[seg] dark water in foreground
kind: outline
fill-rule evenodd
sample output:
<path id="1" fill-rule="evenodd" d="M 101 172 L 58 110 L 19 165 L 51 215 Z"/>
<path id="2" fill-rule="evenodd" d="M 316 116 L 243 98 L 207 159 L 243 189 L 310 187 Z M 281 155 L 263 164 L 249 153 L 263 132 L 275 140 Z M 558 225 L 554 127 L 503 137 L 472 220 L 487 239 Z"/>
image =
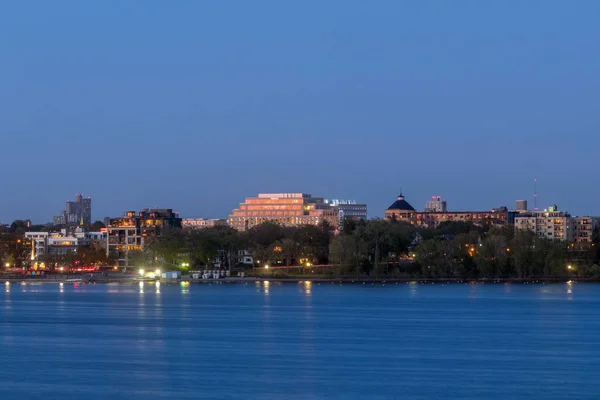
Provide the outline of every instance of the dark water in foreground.
<path id="1" fill-rule="evenodd" d="M 391 285 L 273 284 L 169 285 L 121 286 L 23 285 L 12 283 L 0 296 L 0 399 L 234 399 L 385 399 L 398 398 L 549 399 L 600 399 L 600 284 L 565 284 L 539 285 L 501 284 Z"/>

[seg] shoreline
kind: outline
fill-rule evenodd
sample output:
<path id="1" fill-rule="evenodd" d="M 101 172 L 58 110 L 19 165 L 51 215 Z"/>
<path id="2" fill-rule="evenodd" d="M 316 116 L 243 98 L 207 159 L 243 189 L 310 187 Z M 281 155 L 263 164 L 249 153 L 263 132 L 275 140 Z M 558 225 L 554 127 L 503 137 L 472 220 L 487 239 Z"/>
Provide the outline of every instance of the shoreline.
<path id="1" fill-rule="evenodd" d="M 251 282 L 294 283 L 310 282 L 315 283 L 364 284 L 368 283 L 377 284 L 411 283 L 452 284 L 505 284 L 509 283 L 522 284 L 548 284 L 552 283 L 561 284 L 570 282 L 585 283 L 600 283 L 600 278 L 581 278 L 571 277 L 546 279 L 542 278 L 532 279 L 509 278 L 503 279 L 487 279 L 483 278 L 473 279 L 462 279 L 394 278 L 390 279 L 376 278 L 319 278 L 297 277 L 256 277 L 209 279 L 193 279 L 184 277 L 180 279 L 142 279 L 131 277 L 101 279 L 92 281 L 83 278 L 79 281 L 68 281 L 75 278 L 60 278 L 54 279 L 50 278 L 0 278 L 7 283 L 36 284 L 78 284 L 91 285 L 98 284 L 102 285 L 109 284 L 138 284 L 142 282 L 149 284 L 159 283 L 164 284 L 179 284 L 183 282 L 198 284 L 247 283 Z"/>

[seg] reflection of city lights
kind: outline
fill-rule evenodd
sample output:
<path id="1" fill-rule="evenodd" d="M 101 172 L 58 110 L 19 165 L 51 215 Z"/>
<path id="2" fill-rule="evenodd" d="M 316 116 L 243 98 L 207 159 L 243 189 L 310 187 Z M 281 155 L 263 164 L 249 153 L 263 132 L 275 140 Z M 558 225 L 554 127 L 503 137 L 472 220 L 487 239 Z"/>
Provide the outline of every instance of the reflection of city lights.
<path id="1" fill-rule="evenodd" d="M 10 284 L 9 280 L 8 282 L 7 280 L 5 283 L 6 286 L 9 286 Z"/>
<path id="2" fill-rule="evenodd" d="M 265 294 L 269 294 L 270 282 L 268 281 L 264 281 L 264 290 Z"/>
<path id="3" fill-rule="evenodd" d="M 312 292 L 312 282 L 310 281 L 306 281 L 304 282 L 305 292 L 307 294 L 311 294 Z"/>
<path id="4" fill-rule="evenodd" d="M 140 293 L 144 293 L 144 282 L 139 282 Z"/>
<path id="5" fill-rule="evenodd" d="M 161 285 L 160 281 L 156 281 L 155 285 L 156 287 L 156 293 L 160 293 L 160 285 Z"/>

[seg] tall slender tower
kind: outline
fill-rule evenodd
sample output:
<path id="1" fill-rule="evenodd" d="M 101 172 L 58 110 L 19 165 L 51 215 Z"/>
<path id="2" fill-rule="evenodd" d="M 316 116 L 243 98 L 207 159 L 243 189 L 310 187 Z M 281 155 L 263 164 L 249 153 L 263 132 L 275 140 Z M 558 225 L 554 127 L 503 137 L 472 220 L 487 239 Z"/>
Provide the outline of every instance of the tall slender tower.
<path id="1" fill-rule="evenodd" d="M 537 196 L 537 178 L 534 178 L 534 211 L 538 211 Z"/>

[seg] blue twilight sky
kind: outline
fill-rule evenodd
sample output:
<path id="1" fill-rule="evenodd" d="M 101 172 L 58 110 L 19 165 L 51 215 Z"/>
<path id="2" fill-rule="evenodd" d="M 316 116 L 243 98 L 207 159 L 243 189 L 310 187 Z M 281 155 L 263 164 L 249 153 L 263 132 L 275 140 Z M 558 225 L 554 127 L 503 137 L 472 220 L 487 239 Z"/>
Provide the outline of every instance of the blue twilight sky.
<path id="1" fill-rule="evenodd" d="M 126 210 L 157 206 L 174 208 L 184 216 L 224 217 L 245 197 L 261 192 L 306 192 L 327 197 L 355 199 L 368 204 L 370 216 L 381 215 L 402 188 L 409 202 L 421 210 L 430 195 L 443 195 L 452 209 L 489 209 L 503 204 L 513 208 L 515 199 L 533 199 L 533 178 L 537 176 L 540 207 L 556 204 L 574 214 L 600 214 L 597 150 L 600 146 L 600 50 L 600 1 L 480 1 L 323 0 L 281 1 L 177 0 L 3 1 L 0 5 L 0 222 L 22 217 L 45 223 L 79 192 L 92 196 L 94 218 L 119 215 Z"/>

